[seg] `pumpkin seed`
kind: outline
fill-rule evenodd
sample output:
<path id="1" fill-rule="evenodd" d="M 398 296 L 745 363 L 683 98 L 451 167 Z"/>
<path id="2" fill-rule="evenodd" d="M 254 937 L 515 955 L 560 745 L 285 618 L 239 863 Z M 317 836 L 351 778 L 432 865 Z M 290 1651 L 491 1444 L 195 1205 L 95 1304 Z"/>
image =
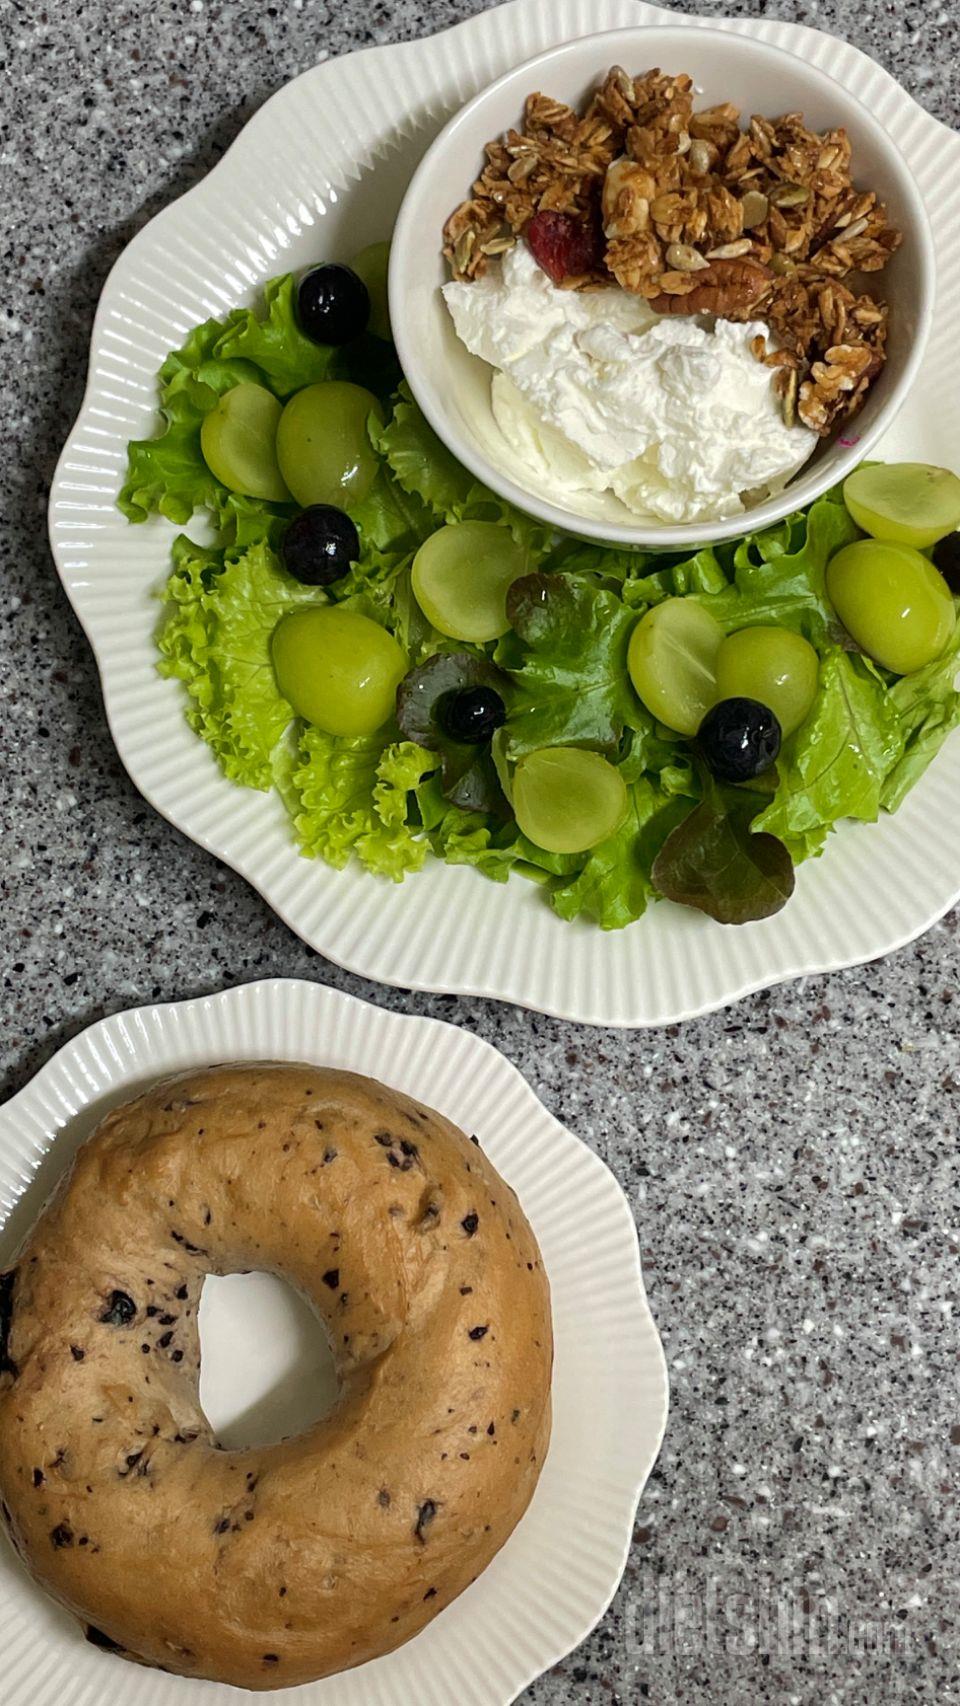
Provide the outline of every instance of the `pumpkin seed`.
<path id="1" fill-rule="evenodd" d="M 755 189 L 751 189 L 743 197 L 741 204 L 744 230 L 751 230 L 763 224 L 767 218 L 769 211 L 769 202 L 766 195 Z"/>
<path id="2" fill-rule="evenodd" d="M 775 206 L 782 209 L 803 206 L 810 200 L 810 190 L 804 186 L 785 182 L 774 186 L 769 190 L 769 200 Z"/>

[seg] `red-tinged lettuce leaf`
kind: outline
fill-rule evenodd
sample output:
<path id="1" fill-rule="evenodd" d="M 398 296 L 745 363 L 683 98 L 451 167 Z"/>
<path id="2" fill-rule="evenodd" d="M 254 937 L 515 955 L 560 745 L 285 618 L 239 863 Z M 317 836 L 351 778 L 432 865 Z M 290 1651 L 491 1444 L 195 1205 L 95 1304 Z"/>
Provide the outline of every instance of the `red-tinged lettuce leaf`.
<path id="1" fill-rule="evenodd" d="M 450 695 L 468 687 L 489 686 L 507 703 L 510 695 L 510 680 L 485 657 L 469 652 L 437 653 L 410 671 L 401 683 L 397 693 L 397 719 L 402 733 L 411 741 L 438 755 L 442 789 L 446 798 L 467 812 L 488 812 L 501 819 L 509 814 L 488 743 L 476 744 L 457 741 L 448 734 L 442 723 L 442 706 Z"/>
<path id="2" fill-rule="evenodd" d="M 700 910 L 721 924 L 742 924 L 767 918 L 781 910 L 793 892 L 795 880 L 793 865 L 787 848 L 774 835 L 752 831 L 751 824 L 756 811 L 756 799 L 708 784 L 703 800 L 669 833 L 654 861 L 651 874 L 654 887 L 664 898 Z"/>
<path id="3" fill-rule="evenodd" d="M 515 695 L 506 727 L 504 750 L 512 763 L 528 752 L 555 745 L 582 745 L 610 752 L 618 746 L 626 726 L 636 726 L 645 716 L 633 690 L 627 668 L 627 647 L 636 618 L 614 593 L 560 574 L 535 574 L 516 580 L 508 593 L 507 610 L 512 630 L 501 641 L 494 656 L 514 681 Z"/>

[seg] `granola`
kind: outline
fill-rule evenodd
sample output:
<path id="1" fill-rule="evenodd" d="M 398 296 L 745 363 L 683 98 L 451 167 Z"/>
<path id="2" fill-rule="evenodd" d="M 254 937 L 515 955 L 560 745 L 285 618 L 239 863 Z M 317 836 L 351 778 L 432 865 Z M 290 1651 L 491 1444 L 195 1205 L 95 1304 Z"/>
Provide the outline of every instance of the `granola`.
<path id="1" fill-rule="evenodd" d="M 522 235 L 550 254 L 549 275 L 569 289 L 617 286 L 643 296 L 659 313 L 719 314 L 737 321 L 763 318 L 780 347 L 769 352 L 763 339 L 754 340 L 756 356 L 778 370 L 785 416 L 825 435 L 856 412 L 884 364 L 888 311 L 884 301 L 851 287 L 854 276 L 881 271 L 902 240 L 876 194 L 853 185 L 850 140 L 842 127 L 814 133 L 795 112 L 773 119 L 754 115 L 743 129 L 738 109 L 728 102 L 694 113 L 692 80 L 655 69 L 635 78 L 614 66 L 581 113 L 537 91 L 527 98 L 522 127 L 487 145 L 485 165 L 469 196 L 448 219 L 443 234 L 444 252 L 457 279 L 473 279 Z M 576 265 L 564 264 L 564 232 Z M 592 228 L 600 242 L 575 239 Z"/>

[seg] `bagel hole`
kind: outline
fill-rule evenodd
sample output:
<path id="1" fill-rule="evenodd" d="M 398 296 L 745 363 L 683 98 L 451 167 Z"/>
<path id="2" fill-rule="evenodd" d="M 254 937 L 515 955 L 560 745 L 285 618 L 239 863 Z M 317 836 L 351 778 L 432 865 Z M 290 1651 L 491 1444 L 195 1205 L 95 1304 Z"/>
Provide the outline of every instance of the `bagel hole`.
<path id="1" fill-rule="evenodd" d="M 280 1277 L 260 1272 L 206 1277 L 201 1293 L 198 1318 L 201 1354 L 199 1393 L 201 1408 L 223 1449 L 240 1449 L 268 1445 L 303 1432 L 332 1410 L 338 1396 L 338 1382 L 326 1328 L 308 1302 Z"/>

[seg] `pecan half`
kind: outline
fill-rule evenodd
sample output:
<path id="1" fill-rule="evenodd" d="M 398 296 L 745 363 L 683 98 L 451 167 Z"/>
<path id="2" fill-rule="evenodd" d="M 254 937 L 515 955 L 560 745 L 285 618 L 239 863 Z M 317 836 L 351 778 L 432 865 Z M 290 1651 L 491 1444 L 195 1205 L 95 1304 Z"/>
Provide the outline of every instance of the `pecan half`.
<path id="1" fill-rule="evenodd" d="M 651 299 L 651 307 L 657 312 L 689 315 L 711 313 L 727 318 L 745 318 L 770 286 L 771 274 L 768 268 L 746 259 L 721 259 L 710 262 L 705 269 L 692 275 L 695 280 L 694 287 L 681 296 L 664 292 Z"/>

